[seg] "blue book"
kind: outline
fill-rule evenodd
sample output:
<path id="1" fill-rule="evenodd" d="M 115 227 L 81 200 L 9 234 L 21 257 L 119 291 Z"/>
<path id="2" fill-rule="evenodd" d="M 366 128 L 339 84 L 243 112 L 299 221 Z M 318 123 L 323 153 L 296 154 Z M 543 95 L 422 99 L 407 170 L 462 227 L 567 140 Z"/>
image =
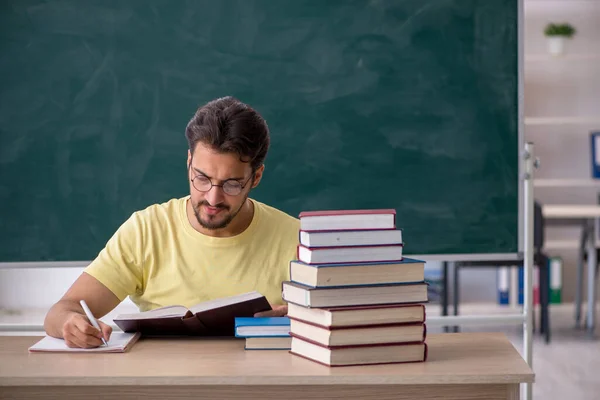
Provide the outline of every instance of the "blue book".
<path id="1" fill-rule="evenodd" d="M 592 177 L 598 179 L 596 178 L 600 178 L 600 132 L 590 132 L 591 146 L 591 161 Z"/>
<path id="2" fill-rule="evenodd" d="M 289 337 L 290 321 L 288 317 L 237 317 L 235 320 L 235 336 L 247 338 L 250 337 Z"/>

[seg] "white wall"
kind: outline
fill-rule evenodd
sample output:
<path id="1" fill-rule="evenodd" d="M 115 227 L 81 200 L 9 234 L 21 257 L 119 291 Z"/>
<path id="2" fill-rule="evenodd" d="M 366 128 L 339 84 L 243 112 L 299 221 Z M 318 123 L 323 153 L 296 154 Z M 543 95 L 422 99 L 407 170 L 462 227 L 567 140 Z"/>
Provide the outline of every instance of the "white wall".
<path id="1" fill-rule="evenodd" d="M 31 309 L 47 309 L 61 297 L 82 272 L 84 268 L 17 268 L 15 269 L 0 269 L 0 309 L 8 310 Z M 136 306 L 127 298 L 120 307 L 129 309 Z"/>
<path id="2" fill-rule="evenodd" d="M 583 1 L 573 0 L 552 1 L 525 0 L 525 53 L 531 57 L 525 62 L 525 113 L 527 117 L 593 117 L 600 122 L 600 1 L 594 0 Z M 600 123 L 526 126 L 525 139 L 534 142 L 536 154 L 540 157 L 541 167 L 536 173 L 536 178 L 591 178 L 591 158 L 589 133 L 593 130 L 600 131 Z M 535 188 L 535 199 L 545 204 L 593 204 L 597 202 L 599 188 Z M 577 34 L 567 44 L 565 55 L 560 57 L 546 57 L 546 40 L 543 34 L 544 27 L 550 22 L 569 22 L 576 28 Z M 575 248 L 561 250 L 549 248 L 548 254 L 563 257 L 565 264 L 563 275 L 563 295 L 568 300 L 573 299 L 577 253 Z M 581 231 L 577 228 L 557 228 L 551 227 L 546 230 L 546 240 L 577 240 Z"/>

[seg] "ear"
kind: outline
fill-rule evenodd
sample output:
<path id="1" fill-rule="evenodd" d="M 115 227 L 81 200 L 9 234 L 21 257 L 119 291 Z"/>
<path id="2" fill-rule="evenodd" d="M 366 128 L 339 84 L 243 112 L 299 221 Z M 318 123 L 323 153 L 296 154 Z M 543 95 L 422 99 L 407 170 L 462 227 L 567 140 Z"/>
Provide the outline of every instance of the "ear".
<path id="1" fill-rule="evenodd" d="M 252 186 L 252 189 L 256 188 L 260 182 L 262 178 L 262 177 L 265 167 L 263 163 L 255 172 L 254 177 L 254 182 Z"/>
<path id="2" fill-rule="evenodd" d="M 188 148 L 188 154 L 186 168 L 189 168 L 190 166 L 191 160 L 192 154 L 191 156 L 191 152 Z"/>

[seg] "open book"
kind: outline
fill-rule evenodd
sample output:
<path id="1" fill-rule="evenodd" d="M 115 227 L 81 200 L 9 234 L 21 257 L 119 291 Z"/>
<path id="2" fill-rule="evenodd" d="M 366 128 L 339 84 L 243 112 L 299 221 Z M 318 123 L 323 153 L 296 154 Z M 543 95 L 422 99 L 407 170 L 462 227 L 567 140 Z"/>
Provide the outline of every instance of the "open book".
<path id="1" fill-rule="evenodd" d="M 115 317 L 114 323 L 126 332 L 140 332 L 147 335 L 183 335 L 206 336 L 234 336 L 234 322 L 236 317 L 251 317 L 258 312 L 271 310 L 271 306 L 263 295 L 257 292 L 250 292 L 234 296 L 221 298 L 198 304 L 188 309 L 183 306 L 168 306 L 149 311 L 131 314 L 121 314 Z"/>
<path id="2" fill-rule="evenodd" d="M 108 342 L 108 346 L 102 345 L 98 347 L 88 349 L 80 348 L 71 348 L 67 346 L 64 340 L 48 336 L 45 337 L 29 348 L 29 352 L 76 352 L 99 353 L 123 353 L 130 349 L 140 337 L 140 333 L 129 333 L 115 332 L 112 333 Z"/>

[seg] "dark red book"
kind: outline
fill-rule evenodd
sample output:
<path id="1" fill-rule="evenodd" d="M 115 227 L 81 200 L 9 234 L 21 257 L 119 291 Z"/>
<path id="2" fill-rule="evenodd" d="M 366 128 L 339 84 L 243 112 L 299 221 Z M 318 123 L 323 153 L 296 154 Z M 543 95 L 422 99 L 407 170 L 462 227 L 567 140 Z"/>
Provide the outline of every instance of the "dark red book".
<path id="1" fill-rule="evenodd" d="M 326 346 L 295 336 L 292 331 L 291 336 L 292 336 L 291 353 L 327 366 L 346 366 L 380 364 L 419 362 L 424 362 L 427 358 L 427 346 L 425 342 L 419 343 L 393 343 L 373 345 L 341 346 Z"/>
<path id="2" fill-rule="evenodd" d="M 383 304 L 393 304 L 424 303 L 428 301 L 427 286 L 427 282 L 392 284 L 344 286 L 315 288 L 289 281 L 282 282 L 282 297 L 286 302 L 295 304 L 306 307 L 313 307 L 322 308 L 344 306 L 357 306 Z"/>
<path id="3" fill-rule="evenodd" d="M 413 323 L 421 323 L 425 322 L 426 316 L 426 310 L 424 304 L 393 304 L 362 306 L 353 306 L 322 308 L 309 308 L 291 303 L 288 303 L 288 317 L 309 322 L 318 325 L 334 329 L 340 327 L 350 326 L 354 327 L 364 325 L 379 325 Z"/>
<path id="4" fill-rule="evenodd" d="M 362 263 L 393 262 L 392 261 L 402 262 L 403 258 L 403 244 L 396 244 L 393 245 L 357 246 L 335 247 L 323 247 L 309 248 L 302 245 L 297 245 L 297 256 L 299 260 L 307 264 L 319 264 Z"/>
<path id="5" fill-rule="evenodd" d="M 386 344 L 391 343 L 419 343 L 425 341 L 427 329 L 425 323 L 397 324 L 388 324 L 335 327 L 327 327 L 290 317 L 290 332 L 296 336 L 309 341 L 328 347 L 362 345 Z"/>
<path id="6" fill-rule="evenodd" d="M 311 211 L 304 211 L 299 214 L 301 229 L 303 231 L 340 230 L 361 230 L 384 229 L 395 229 L 396 225 L 396 211 L 393 209 L 376 209 L 368 210 L 333 210 Z"/>
<path id="7" fill-rule="evenodd" d="M 160 336 L 168 335 L 217 336 L 234 336 L 235 317 L 253 317 L 255 313 L 272 309 L 264 295 L 257 292 L 250 292 L 240 295 L 217 299 L 201 303 L 189 308 L 181 306 L 168 306 L 149 311 L 131 314 L 120 314 L 113 321 L 125 332 L 140 332 L 145 335 L 156 335 Z"/>

